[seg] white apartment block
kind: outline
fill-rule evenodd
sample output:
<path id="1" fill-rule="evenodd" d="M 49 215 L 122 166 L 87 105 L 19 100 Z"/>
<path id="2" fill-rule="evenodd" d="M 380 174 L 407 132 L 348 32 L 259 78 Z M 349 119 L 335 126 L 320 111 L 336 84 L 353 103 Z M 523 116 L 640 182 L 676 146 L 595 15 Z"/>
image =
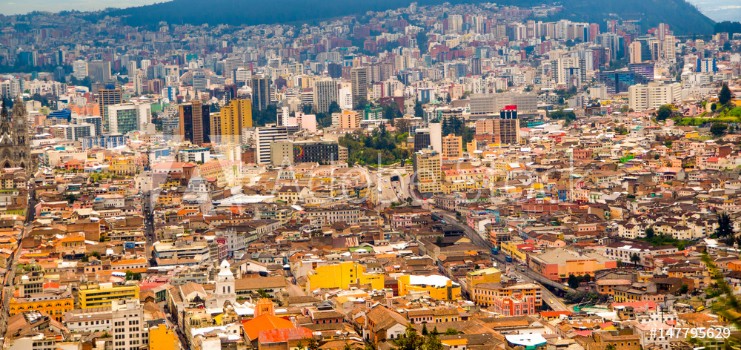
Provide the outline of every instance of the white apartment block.
<path id="1" fill-rule="evenodd" d="M 669 104 L 681 100 L 682 89 L 679 83 L 664 84 L 657 82 L 652 82 L 647 85 L 641 84 L 634 85 L 629 87 L 629 107 L 635 111 L 643 111 L 651 109 L 656 109 L 665 104 Z"/>

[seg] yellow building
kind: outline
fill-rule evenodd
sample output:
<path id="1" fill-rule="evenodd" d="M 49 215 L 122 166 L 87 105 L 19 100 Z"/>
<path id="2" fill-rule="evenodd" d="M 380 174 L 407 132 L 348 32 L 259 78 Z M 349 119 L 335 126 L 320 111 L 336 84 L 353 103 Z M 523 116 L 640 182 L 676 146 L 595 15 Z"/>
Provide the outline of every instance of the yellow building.
<path id="1" fill-rule="evenodd" d="M 44 283 L 44 274 L 38 271 L 32 271 L 22 275 L 16 285 L 17 289 L 9 301 L 9 314 L 12 316 L 28 311 L 39 311 L 47 314 L 54 319 L 58 321 L 62 321 L 64 314 L 74 309 L 74 298 L 68 289 L 63 289 L 58 283 L 52 282 Z"/>
<path id="2" fill-rule="evenodd" d="M 397 279 L 399 296 L 404 296 L 410 293 L 428 293 L 431 298 L 438 300 L 459 300 L 461 297 L 461 286 L 444 276 L 438 275 L 423 276 L 415 275 L 402 275 Z"/>
<path id="3" fill-rule="evenodd" d="M 475 271 L 469 272 L 466 277 L 466 285 L 469 290 L 479 284 L 484 283 L 501 283 L 501 271 L 495 268 L 488 268 Z"/>
<path id="4" fill-rule="evenodd" d="M 339 116 L 339 129 L 355 129 L 360 128 L 361 117 L 359 113 L 351 110 L 343 110 Z"/>
<path id="5" fill-rule="evenodd" d="M 123 156 L 119 157 L 113 157 L 110 161 L 108 172 L 118 175 L 132 175 L 136 173 L 137 169 L 136 163 L 132 157 Z"/>
<path id="6" fill-rule="evenodd" d="M 114 285 L 111 283 L 102 283 L 97 285 L 93 284 L 87 285 L 84 284 L 79 287 L 78 297 L 81 308 L 105 307 L 110 306 L 112 301 L 116 300 L 133 298 L 138 300 L 140 290 L 138 285 Z"/>
<path id="7" fill-rule="evenodd" d="M 174 330 L 168 329 L 166 325 L 160 324 L 159 326 L 153 327 L 149 329 L 149 350 L 178 350 L 180 347 L 178 338 Z"/>
<path id="8" fill-rule="evenodd" d="M 441 158 L 440 154 L 432 150 L 424 149 L 415 153 L 413 160 L 414 173 L 417 177 L 417 188 L 420 193 L 437 193 L 441 192 L 442 173 L 441 166 Z"/>
<path id="9" fill-rule="evenodd" d="M 220 127 L 222 135 L 222 139 L 221 142 L 226 143 L 239 144 L 243 129 L 252 127 L 252 101 L 249 99 L 235 99 L 221 109 L 220 114 Z"/>
<path id="10" fill-rule="evenodd" d="M 209 116 L 210 120 L 210 134 L 218 136 L 222 135 L 221 124 L 221 113 L 219 112 L 211 112 Z M 220 142 L 221 140 L 212 138 L 211 141 L 213 143 Z"/>
<path id="11" fill-rule="evenodd" d="M 72 311 L 74 308 L 74 299 L 71 294 L 67 293 L 59 296 L 49 293 L 26 298 L 11 298 L 9 304 L 9 315 L 11 316 L 28 311 L 38 311 L 49 315 L 49 316 L 57 321 L 62 322 L 65 313 Z"/>
<path id="12" fill-rule="evenodd" d="M 525 243 L 521 240 L 512 240 L 514 241 L 502 242 L 500 245 L 501 251 L 505 254 L 511 256 L 514 261 L 527 262 L 527 256 L 525 252 L 520 251 L 517 246 Z"/>
<path id="13" fill-rule="evenodd" d="M 454 134 L 450 134 L 442 138 L 442 156 L 443 160 L 456 160 L 462 157 L 463 153 L 462 142 L 462 137 L 458 136 Z"/>
<path id="14" fill-rule="evenodd" d="M 316 289 L 323 288 L 332 289 L 337 288 L 347 290 L 352 286 L 361 285 L 370 285 L 373 290 L 382 290 L 384 287 L 384 274 L 366 273 L 366 267 L 354 261 L 345 261 L 340 263 L 318 266 L 308 275 L 307 290 L 311 291 Z"/>
<path id="15" fill-rule="evenodd" d="M 441 342 L 447 350 L 448 349 L 466 349 L 467 347 L 468 342 L 468 338 L 466 338 L 460 337 L 462 338 L 457 338 L 445 339 L 441 340 Z"/>

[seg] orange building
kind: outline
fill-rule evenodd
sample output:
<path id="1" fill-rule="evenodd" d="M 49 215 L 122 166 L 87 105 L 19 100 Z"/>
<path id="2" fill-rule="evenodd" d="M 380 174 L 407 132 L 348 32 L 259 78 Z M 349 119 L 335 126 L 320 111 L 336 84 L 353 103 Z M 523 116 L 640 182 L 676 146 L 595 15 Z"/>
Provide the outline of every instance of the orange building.
<path id="1" fill-rule="evenodd" d="M 274 305 L 271 300 L 262 298 L 256 303 L 255 310 L 255 317 L 249 320 L 243 320 L 242 325 L 246 338 L 253 344 L 257 343 L 259 349 L 278 347 L 285 349 L 293 343 L 296 343 L 304 339 L 312 337 L 312 331 L 304 327 L 298 327 L 292 322 L 285 318 L 275 316 Z M 284 347 L 280 345 L 287 343 Z"/>

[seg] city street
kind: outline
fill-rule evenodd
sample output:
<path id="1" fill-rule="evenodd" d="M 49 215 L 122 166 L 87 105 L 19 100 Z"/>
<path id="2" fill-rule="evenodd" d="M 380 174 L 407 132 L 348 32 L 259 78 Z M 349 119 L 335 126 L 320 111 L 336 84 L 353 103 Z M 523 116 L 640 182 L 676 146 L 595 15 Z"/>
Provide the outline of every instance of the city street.
<path id="1" fill-rule="evenodd" d="M 505 257 L 501 254 L 491 256 L 497 260 L 499 269 L 505 272 L 508 266 L 511 274 L 524 282 L 543 284 L 545 278 L 539 275 L 528 267 L 524 265 L 520 265 L 506 262 Z M 473 244 L 489 251 L 493 247 L 491 243 L 470 227 L 459 222 L 455 215 L 443 210 L 435 209 L 433 211 L 442 215 L 446 223 L 453 225 L 464 231 L 467 237 L 471 240 Z M 544 303 L 550 306 L 553 310 L 560 311 L 572 311 L 572 308 L 565 304 L 562 299 L 555 295 L 547 287 L 542 287 L 542 298 Z M 548 281 L 551 286 L 556 282 Z M 523 269 L 524 271 L 517 270 L 519 268 Z"/>

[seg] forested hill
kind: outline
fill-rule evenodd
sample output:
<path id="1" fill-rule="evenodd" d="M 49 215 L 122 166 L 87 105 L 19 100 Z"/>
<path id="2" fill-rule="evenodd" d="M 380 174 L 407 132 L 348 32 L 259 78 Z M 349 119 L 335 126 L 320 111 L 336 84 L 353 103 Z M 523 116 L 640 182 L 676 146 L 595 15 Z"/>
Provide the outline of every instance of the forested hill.
<path id="1" fill-rule="evenodd" d="M 100 15 L 125 16 L 128 23 L 135 26 L 155 26 L 161 21 L 176 24 L 220 24 L 245 25 L 308 22 L 329 18 L 363 13 L 367 11 L 380 11 L 408 6 L 413 0 L 231 0 L 174 0 L 169 2 L 125 9 L 114 9 L 105 11 Z M 560 0 L 565 9 L 557 17 L 577 21 L 586 21 L 604 24 L 606 19 L 618 17 L 627 20 L 640 20 L 644 30 L 662 22 L 667 23 L 678 34 L 708 34 L 713 33 L 714 22 L 684 0 Z M 514 5 L 524 7 L 553 2 L 540 0 L 504 0 L 495 2 L 501 5 Z M 443 3 L 443 0 L 417 0 L 418 5 L 434 5 Z M 482 2 L 475 0 L 447 0 L 452 4 Z"/>

